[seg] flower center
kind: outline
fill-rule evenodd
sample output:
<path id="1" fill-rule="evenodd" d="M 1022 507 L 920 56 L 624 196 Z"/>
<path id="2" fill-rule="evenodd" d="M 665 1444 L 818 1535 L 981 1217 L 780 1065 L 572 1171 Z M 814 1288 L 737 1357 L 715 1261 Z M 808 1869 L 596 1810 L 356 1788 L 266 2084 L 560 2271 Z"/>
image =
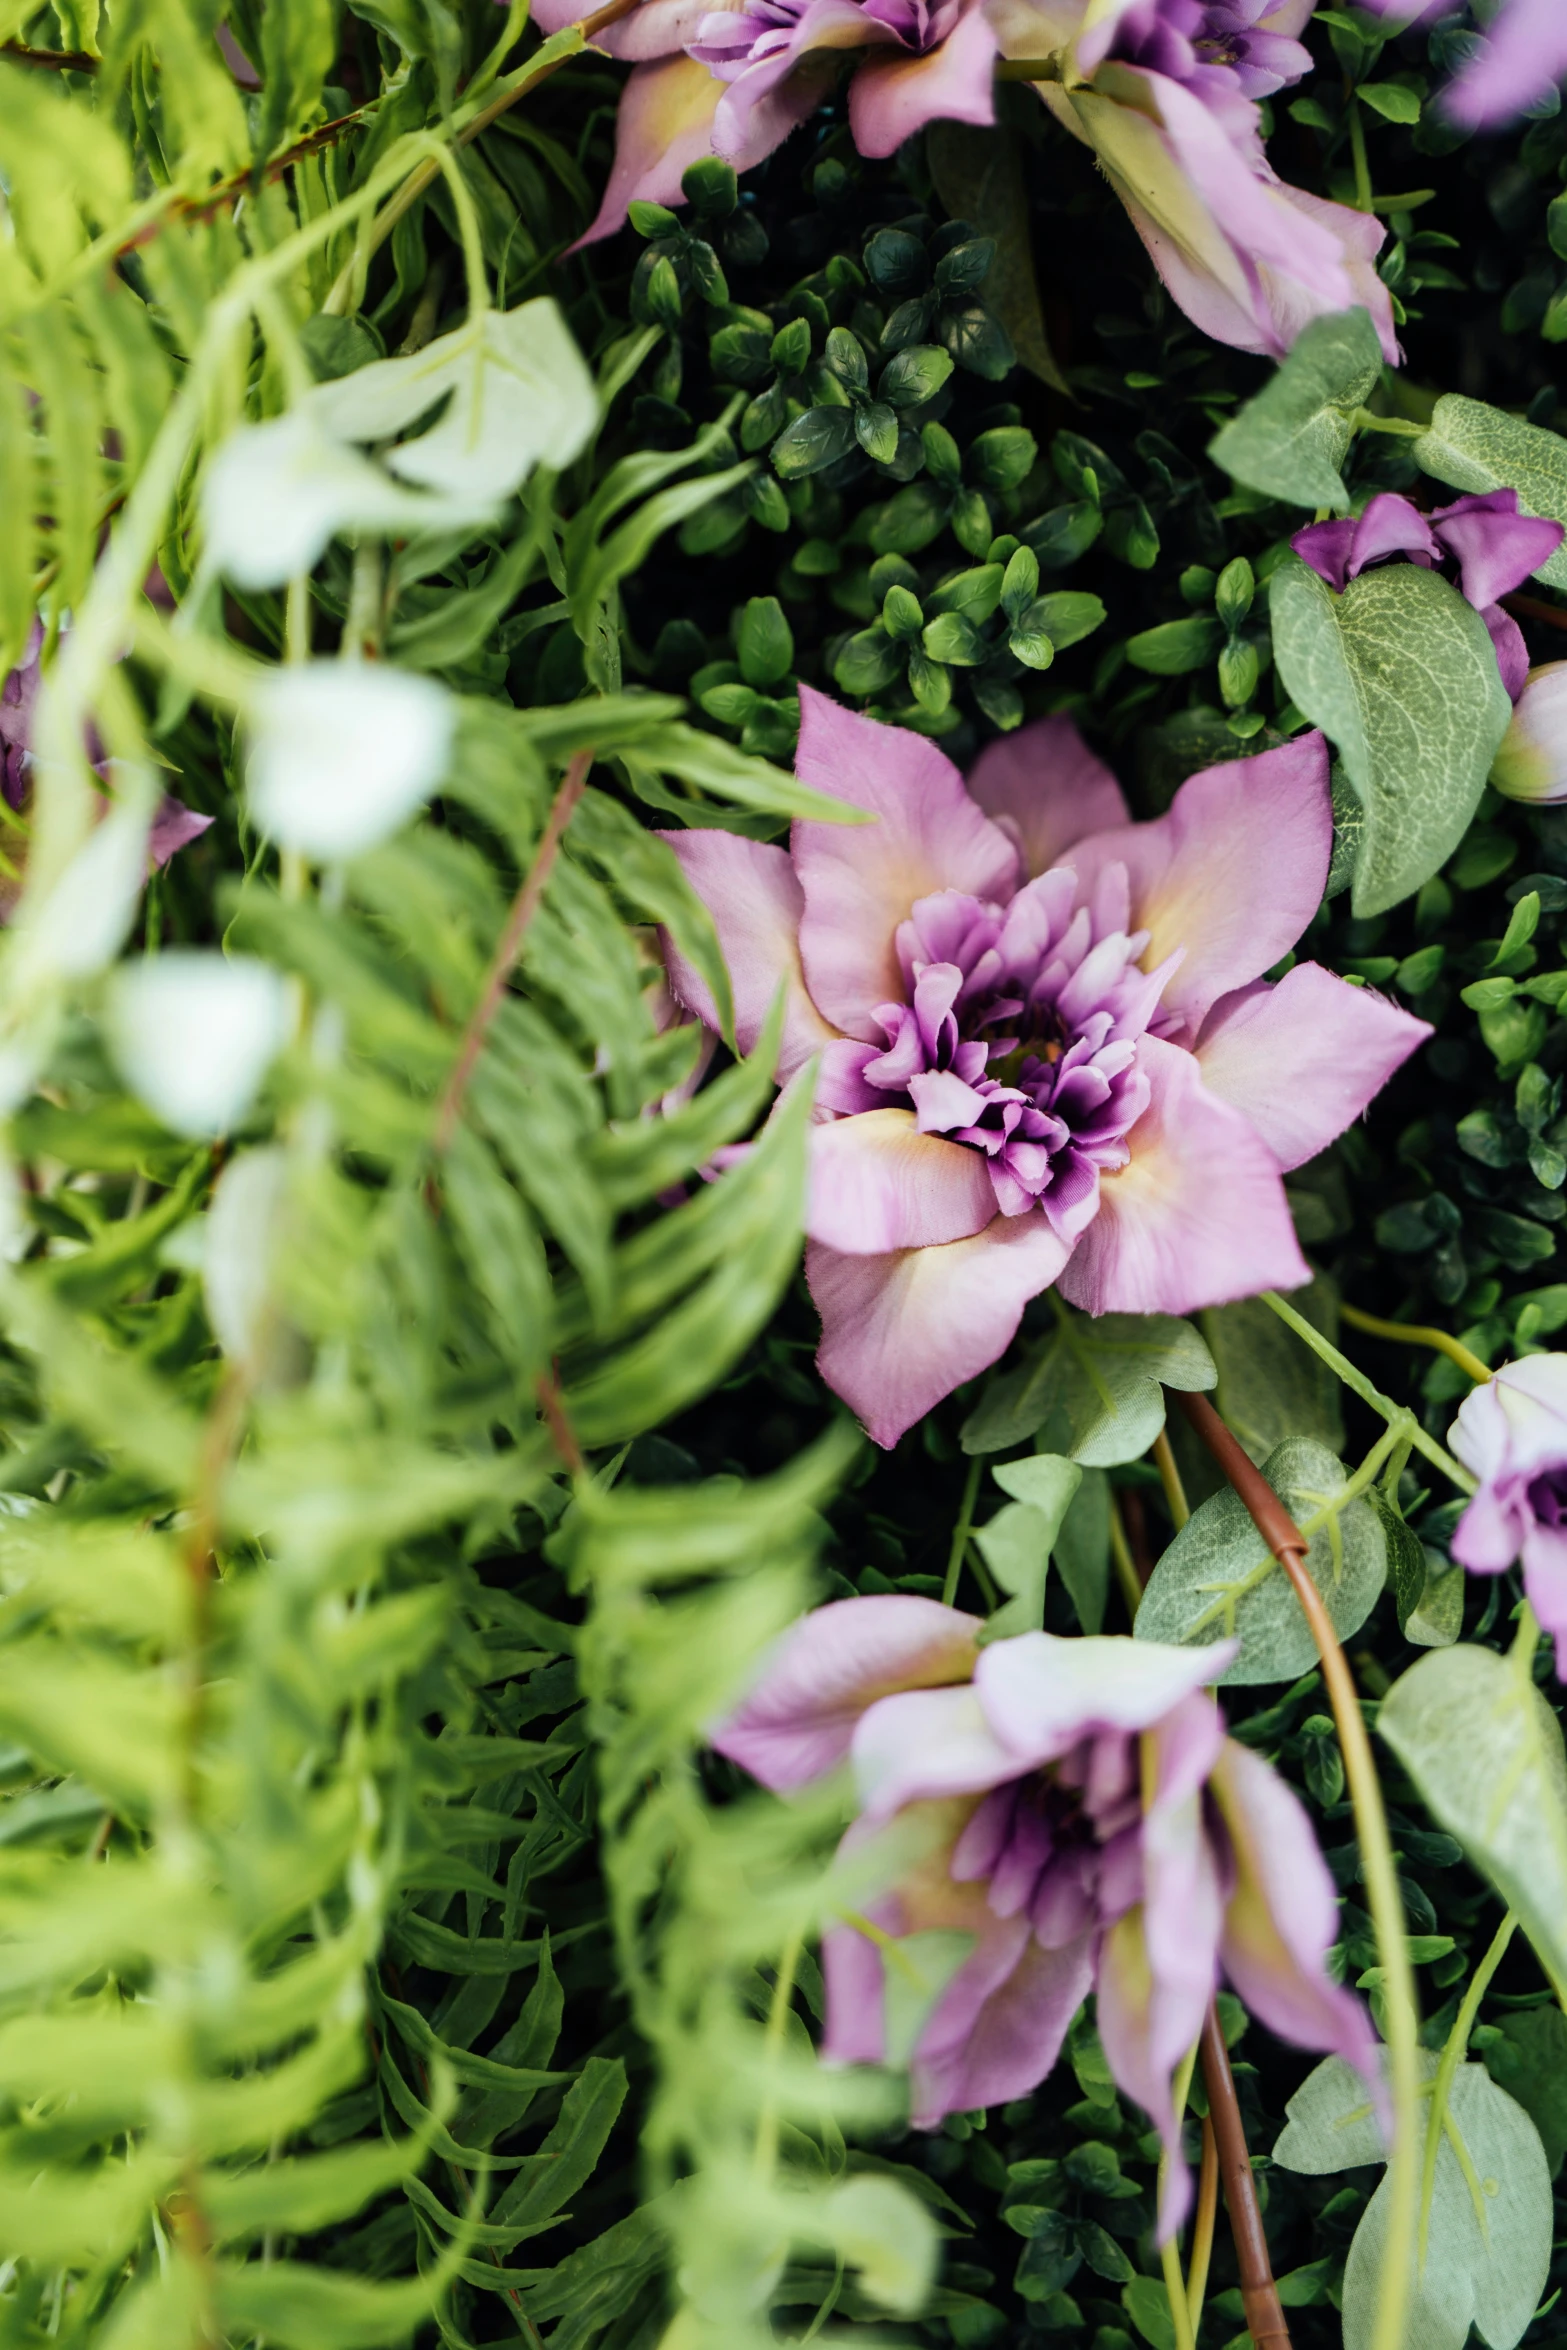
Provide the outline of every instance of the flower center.
<path id="1" fill-rule="evenodd" d="M 1045 1948 L 1060 1948 L 1096 1924 L 1109 1925 L 1141 1896 L 1141 1818 L 1136 1739 L 1124 1733 L 1102 1733 L 1088 1738 L 1059 1763 L 993 1790 L 977 1807 L 954 1849 L 950 1872 L 957 1882 L 987 1880 L 987 1901 L 994 1915 L 1005 1918 L 1025 1914 Z"/>
<path id="2" fill-rule="evenodd" d="M 916 1113 L 918 1127 L 985 1153 L 1000 1212 L 1013 1216 L 1040 1207 L 1065 1239 L 1074 1240 L 1095 1211 L 1100 1175 L 1123 1167 L 1129 1155 L 1125 1135 L 1147 1104 L 1149 1088 L 1137 1062 L 1137 1041 L 1152 1022 L 1168 969 L 1149 974 L 1138 968 L 1148 934 L 1128 930 L 1129 892 L 1124 867 L 1108 869 L 1088 904 L 1079 904 L 1077 876 L 1060 867 L 1029 884 L 1006 908 L 953 891 L 920 900 L 895 936 L 909 1000 L 876 1011 L 887 1047 L 863 1068 L 866 1082 Z"/>
<path id="3" fill-rule="evenodd" d="M 1554 1529 L 1567 1526 L 1567 1468 L 1558 1467 L 1546 1471 L 1533 1479 L 1528 1488 L 1528 1503 L 1535 1517 L 1540 1523 Z"/>

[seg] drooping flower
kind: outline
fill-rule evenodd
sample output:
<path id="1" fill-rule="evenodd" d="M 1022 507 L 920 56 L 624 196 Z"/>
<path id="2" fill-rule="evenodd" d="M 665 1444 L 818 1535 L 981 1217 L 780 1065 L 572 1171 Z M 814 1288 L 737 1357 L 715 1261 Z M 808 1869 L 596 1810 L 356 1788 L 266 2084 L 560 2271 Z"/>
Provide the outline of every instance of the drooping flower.
<path id="1" fill-rule="evenodd" d="M 1451 1554 L 1473 1573 L 1500 1573 L 1521 1559 L 1526 1593 L 1542 1626 L 1556 1638 L 1558 1673 L 1567 1680 L 1567 1355 L 1541 1354 L 1508 1364 L 1466 1398 L 1448 1434 L 1453 1453 L 1481 1482 L 1452 1535 Z"/>
<path id="2" fill-rule="evenodd" d="M 1444 109 L 1453 119 L 1472 129 L 1492 128 L 1518 118 L 1547 96 L 1567 74 L 1567 11 L 1558 0 L 1505 0 L 1487 29 L 1477 54 L 1444 93 Z M 1362 0 L 1370 13 L 1396 19 L 1399 30 L 1443 12 L 1449 0 Z"/>
<path id="3" fill-rule="evenodd" d="M 1429 569 L 1456 565 L 1461 593 L 1480 612 L 1495 645 L 1501 677 L 1511 700 L 1518 701 L 1528 676 L 1528 655 L 1520 629 L 1498 600 L 1516 589 L 1558 549 L 1564 534 L 1560 523 L 1519 513 L 1517 492 L 1511 488 L 1465 496 L 1426 516 L 1401 494 L 1381 493 L 1372 498 L 1360 516 L 1325 521 L 1302 528 L 1290 541 L 1295 552 L 1337 592 L 1369 566 L 1400 556 Z"/>
<path id="4" fill-rule="evenodd" d="M 1537 805 L 1557 805 L 1567 802 L 1567 662 L 1553 662 L 1529 670 L 1510 723 L 1494 759 L 1489 780 L 1502 796 Z"/>
<path id="5" fill-rule="evenodd" d="M 711 0 L 645 0 L 633 13 L 596 37 L 598 46 L 634 65 L 620 102 L 615 160 L 599 212 L 583 243 L 619 229 L 633 200 L 680 203 L 682 173 L 701 156 L 718 154 L 743 172 L 757 164 L 831 94 L 849 51 L 857 54 L 849 94 L 850 124 L 858 151 L 873 158 L 890 155 L 915 131 L 936 118 L 988 125 L 994 118 L 992 84 L 997 41 L 980 0 L 736 0 L 715 9 Z M 581 0 L 542 0 L 534 16 L 545 31 L 557 30 L 582 15 Z"/>
<path id="6" fill-rule="evenodd" d="M 1310 0 L 1115 0 L 1085 8 L 1080 0 L 988 0 L 1005 57 L 1040 59 L 1050 75 L 1032 85 L 1062 125 L 1093 150 L 1174 299 L 1207 335 L 1236 347 L 1281 357 L 1310 318 L 1359 305 L 1369 310 L 1388 359 L 1398 358 L 1390 298 L 1374 267 L 1386 231 L 1372 215 L 1313 196 L 1280 180 L 1266 160 L 1257 101 L 1301 77 L 1312 62 L 1297 36 L 1311 15 Z"/>
<path id="7" fill-rule="evenodd" d="M 1174 2157 L 1160 2232 L 1179 2225 L 1188 2195 L 1170 2079 L 1197 2037 L 1221 1970 L 1251 2010 L 1284 2038 L 1370 2068 L 1375 2044 L 1360 2004 L 1328 1979 L 1323 1960 L 1337 1933 L 1336 1896 L 1301 1803 L 1261 1758 L 1227 1738 L 1219 1708 L 1204 1687 L 1235 1653 L 1232 1643 L 1195 1651 L 1125 1638 L 1058 1639 L 1039 1631 L 978 1646 L 979 1621 L 926 1599 L 894 1595 L 827 1604 L 786 1633 L 745 1701 L 714 1735 L 715 1746 L 774 1791 L 797 1788 L 849 1762 L 859 1808 L 842 1850 L 857 1872 L 875 1867 L 874 1837 L 886 1837 L 888 1888 L 824 1935 L 825 2057 L 845 2063 L 889 2061 L 889 1994 L 937 1963 L 909 2061 L 915 2125 L 1026 2095 L 1052 2070 L 1074 2012 L 1093 1988 L 1104 2053 L 1117 2084 L 1149 2113 Z"/>
<path id="8" fill-rule="evenodd" d="M 870 825 L 795 824 L 789 851 L 714 829 L 666 835 L 713 916 L 732 977 L 738 1042 L 753 1048 L 781 982 L 788 1000 L 778 1077 L 788 1082 L 819 1052 L 807 1217 L 807 1276 L 824 1324 L 819 1368 L 883 1446 L 1006 1349 L 1028 1300 L 1053 1284 L 1086 1311 L 1180 1312 L 1307 1280 L 1281 1178 L 1343 1131 L 1429 1030 L 1394 1006 L 1308 962 L 1264 983 L 1319 907 L 1331 855 L 1327 749 L 1318 733 L 1189 778 L 1162 819 L 1131 824 L 1117 783 L 1064 719 L 1049 719 L 990 746 L 969 787 L 930 740 L 856 716 L 804 685 L 797 773 L 812 786 L 876 816 Z M 702 976 L 665 941 L 672 988 L 684 1005 L 716 1029 L 719 1017 Z"/>

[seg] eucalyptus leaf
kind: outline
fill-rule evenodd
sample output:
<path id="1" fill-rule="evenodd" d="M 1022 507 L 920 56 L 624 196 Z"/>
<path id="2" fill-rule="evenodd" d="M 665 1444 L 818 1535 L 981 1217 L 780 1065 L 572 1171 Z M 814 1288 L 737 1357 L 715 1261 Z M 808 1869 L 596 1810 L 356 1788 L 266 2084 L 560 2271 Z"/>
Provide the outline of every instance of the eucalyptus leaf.
<path id="1" fill-rule="evenodd" d="M 1215 1403 L 1255 1463 L 1263 1461 L 1288 1434 L 1311 1438 L 1336 1453 L 1343 1447 L 1344 1429 L 1338 1381 L 1319 1357 L 1261 1299 L 1247 1299 L 1204 1312 L 1199 1323 L 1219 1373 Z M 1321 1280 L 1292 1296 L 1291 1303 L 1331 1339 L 1336 1336 L 1331 1286 Z"/>
<path id="2" fill-rule="evenodd" d="M 1362 572 L 1339 596 L 1298 558 L 1291 555 L 1273 572 L 1270 595 L 1274 649 L 1280 676 L 1297 707 L 1334 741 L 1366 819 L 1353 882 L 1353 911 L 1359 918 L 1381 913 L 1418 889 L 1451 855 L 1469 825 L 1512 710 L 1485 622 L 1448 581 L 1410 562 Z"/>
<path id="3" fill-rule="evenodd" d="M 1056 1455 L 1038 1454 L 997 1466 L 992 1473 L 997 1484 L 1013 1499 L 974 1536 L 985 1562 L 1009 1599 L 987 1622 L 984 1636 L 988 1641 L 1042 1628 L 1045 1588 L 1051 1552 L 1083 1473 L 1076 1464 Z"/>
<path id="4" fill-rule="evenodd" d="M 1109 1481 L 1102 1468 L 1084 1468 L 1081 1483 L 1068 1507 L 1054 1546 L 1054 1562 L 1085 1634 L 1094 1635 L 1102 1631 L 1108 1592 L 1111 1545 L 1111 1499 Z"/>
<path id="5" fill-rule="evenodd" d="M 1226 1489 L 1202 1504 L 1161 1557 L 1148 1584 L 1134 1629 L 1138 1638 L 1202 1647 L 1238 1635 L 1242 1648 L 1220 1678 L 1221 1684 L 1242 1685 L 1293 1680 L 1311 1668 L 1318 1650 L 1287 1576 L 1271 1556 L 1238 1494 Z M 1362 1625 L 1384 1586 L 1387 1543 L 1376 1511 L 1361 1498 L 1335 1508 L 1349 1481 L 1342 1464 L 1326 1447 L 1309 1439 L 1288 1438 L 1263 1462 L 1261 1471 L 1310 1542 L 1306 1564 L 1342 1640 Z"/>
<path id="6" fill-rule="evenodd" d="M 1108 1467 L 1141 1457 L 1165 1424 L 1164 1386 L 1191 1391 L 1213 1387 L 1217 1374 L 1207 1348 L 1191 1324 L 1171 1316 L 1110 1314 L 1090 1318 L 1062 1308 L 1060 1321 L 1029 1361 L 993 1381 L 961 1430 L 961 1443 L 968 1454 L 1005 1450 L 1034 1436 L 1059 1409 L 1066 1417 L 1069 1457 L 1083 1466 Z"/>
<path id="7" fill-rule="evenodd" d="M 1353 434 L 1351 412 L 1369 398 L 1381 375 L 1382 353 L 1374 324 L 1363 308 L 1312 319 L 1301 332 L 1269 383 L 1219 432 L 1208 451 L 1214 461 L 1247 487 L 1300 506 L 1347 512 L 1350 504 L 1340 470 Z"/>
<path id="8" fill-rule="evenodd" d="M 1548 1973 L 1559 1987 L 1567 1984 L 1567 1758 L 1557 1717 L 1516 1660 L 1468 1644 L 1443 1648 L 1420 1660 L 1393 1685 L 1378 1712 L 1377 1730 L 1413 1779 L 1433 1817 L 1462 1844 L 1468 1857 L 1516 1912 Z"/>
<path id="9" fill-rule="evenodd" d="M 1448 393 L 1437 401 L 1429 430 L 1413 447 L 1422 469 L 1460 492 L 1483 493 L 1507 486 L 1517 490 L 1520 511 L 1567 525 L 1567 439 L 1482 402 Z M 1533 575 L 1553 587 L 1567 587 L 1567 544 L 1566 540 Z"/>

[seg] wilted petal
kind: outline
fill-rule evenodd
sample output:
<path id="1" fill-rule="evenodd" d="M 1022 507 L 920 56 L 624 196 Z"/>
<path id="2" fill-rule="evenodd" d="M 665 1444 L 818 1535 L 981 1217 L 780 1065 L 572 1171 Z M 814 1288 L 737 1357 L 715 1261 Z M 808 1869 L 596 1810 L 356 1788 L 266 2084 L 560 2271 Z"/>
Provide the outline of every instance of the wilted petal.
<path id="1" fill-rule="evenodd" d="M 806 1230 L 811 1239 L 848 1254 L 874 1257 L 962 1240 L 983 1230 L 997 1211 L 985 1155 L 962 1144 L 919 1131 L 912 1110 L 883 1108 L 814 1127 L 811 1131 Z"/>
<path id="2" fill-rule="evenodd" d="M 881 1257 L 852 1256 L 812 1241 L 806 1249 L 807 1282 L 822 1318 L 823 1336 L 817 1360 L 823 1378 L 859 1415 L 875 1442 L 887 1448 L 948 1393 L 998 1359 L 1016 1333 L 1025 1303 L 1055 1280 L 1069 1252 L 1043 1216 L 998 1217 L 975 1236 L 937 1248 L 908 1249 Z"/>
<path id="3" fill-rule="evenodd" d="M 1433 1031 L 1370 989 L 1353 987 L 1316 964 L 1302 963 L 1275 985 L 1260 983 L 1221 1000 L 1210 1014 L 1194 1049 L 1206 1091 L 1240 1111 L 1287 1172 L 1324 1149 L 1357 1118 L 1407 1058 Z"/>
<path id="4" fill-rule="evenodd" d="M 974 1684 L 988 1721 L 1020 1770 L 1062 1758 L 1086 1736 L 1111 1731 L 1140 1732 L 1150 1728 L 1220 1674 L 1238 1651 L 1238 1644 L 1226 1641 L 1196 1650 L 1122 1636 L 1057 1637 L 1037 1630 L 992 1643 L 979 1652 Z"/>
<path id="5" fill-rule="evenodd" d="M 919 899 L 952 889 L 990 900 L 1009 900 L 1019 876 L 1015 846 L 971 800 L 955 767 L 932 742 L 907 730 L 878 725 L 803 685 L 796 775 L 811 787 L 874 813 L 878 821 L 859 826 L 796 822 L 791 849 L 806 901 L 799 936 L 809 992 L 823 1015 L 861 1041 L 881 1041 L 875 1009 L 905 995 L 893 934 Z"/>
<path id="6" fill-rule="evenodd" d="M 396 830 L 433 793 L 445 770 L 453 737 L 454 707 L 450 695 L 433 680 L 385 665 L 319 660 L 276 669 L 256 689 L 248 714 L 250 745 L 246 791 L 255 821 L 268 837 L 313 859 L 334 860 L 356 855 Z"/>
<path id="7" fill-rule="evenodd" d="M 1299 1250 L 1276 1158 L 1243 1116 L 1205 1091 L 1195 1057 L 1180 1048 L 1147 1036 L 1139 1046 L 1141 1066 L 1152 1083 L 1152 1099 L 1129 1135 L 1130 1163 L 1101 1181 L 1099 1213 L 1078 1243 L 1060 1282 L 1063 1296 L 1089 1312 L 1187 1312 L 1276 1288 L 1288 1291 L 1308 1284 L 1312 1274 Z"/>
<path id="8" fill-rule="evenodd" d="M 1163 1007 L 1196 1030 L 1217 998 L 1256 979 L 1294 945 L 1320 905 L 1332 854 L 1332 816 L 1327 746 L 1315 730 L 1252 758 L 1239 759 L 1194 775 L 1182 785 L 1164 818 L 1103 833 L 1076 845 L 1069 858 L 1086 888 L 1111 861 L 1125 864 L 1130 878 L 1132 921 L 1151 935 L 1143 966 L 1149 969 L 1180 948 L 1185 957 L 1164 990 Z"/>
<path id="9" fill-rule="evenodd" d="M 730 977 L 737 1043 L 744 1054 L 754 1050 L 780 985 L 786 990 L 785 1022 L 777 1073 L 781 1083 L 839 1033 L 820 1017 L 806 990 L 799 958 L 798 933 L 804 895 L 784 850 L 715 827 L 660 834 L 676 854 L 690 883 L 711 914 Z M 718 1011 L 703 976 L 680 954 L 666 932 L 662 940 L 671 987 L 678 1000 L 711 1028 L 719 1029 Z"/>
<path id="10" fill-rule="evenodd" d="M 1376 2081 L 1376 2042 L 1362 2004 L 1328 1978 L 1323 1961 L 1340 1930 L 1335 1889 L 1302 1803 L 1260 1756 L 1228 1740 L 1210 1781 L 1234 1857 L 1235 1883 L 1226 1906 L 1221 1957 L 1226 1974 L 1245 2003 L 1272 2031 L 1294 2044 L 1342 2056 Z"/>
<path id="11" fill-rule="evenodd" d="M 712 1734 L 712 1745 L 774 1791 L 798 1786 L 839 1765 L 848 1755 L 854 1731 L 867 1707 L 893 1692 L 968 1682 L 972 1671 L 979 1620 L 917 1595 L 888 1594 L 830 1603 L 805 1616 L 776 1642 L 747 1697 Z"/>
<path id="12" fill-rule="evenodd" d="M 994 122 L 994 66 L 997 38 L 977 0 L 964 0 L 963 12 L 947 37 L 919 55 L 888 49 L 874 50 L 861 61 L 850 87 L 849 110 L 852 133 L 858 153 L 870 157 L 887 157 L 931 120 L 953 120 L 983 126 Z"/>
<path id="13" fill-rule="evenodd" d="M 1128 824 L 1129 813 L 1117 779 L 1084 742 L 1073 720 L 1058 714 L 998 737 L 982 751 L 968 778 L 968 791 L 980 807 L 1013 834 L 1020 844 L 1027 876 L 1037 876 L 1062 860 L 1074 844 L 1087 836 Z"/>

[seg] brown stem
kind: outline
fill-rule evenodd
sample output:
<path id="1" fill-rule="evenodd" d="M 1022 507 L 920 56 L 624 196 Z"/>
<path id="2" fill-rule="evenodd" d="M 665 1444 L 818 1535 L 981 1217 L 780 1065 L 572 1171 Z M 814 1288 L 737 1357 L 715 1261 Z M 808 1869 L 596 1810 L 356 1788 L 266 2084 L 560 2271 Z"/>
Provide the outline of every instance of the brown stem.
<path id="1" fill-rule="evenodd" d="M 540 1375 L 535 1386 L 540 1409 L 559 1457 L 573 1477 L 580 1475 L 585 1465 L 583 1454 L 565 1409 L 558 1377 L 553 1369 Z"/>
<path id="2" fill-rule="evenodd" d="M 1276 2288 L 1228 2054 L 1215 2006 L 1210 2004 L 1201 2035 L 1201 2055 L 1218 2159 L 1235 2246 L 1245 2318 L 1257 2350 L 1288 2350 L 1290 2335 Z"/>
<path id="3" fill-rule="evenodd" d="M 566 828 L 585 787 L 595 754 L 587 749 L 573 757 L 549 812 L 532 862 L 515 899 L 439 1103 L 433 1133 L 434 1150 L 439 1157 L 445 1153 L 454 1137 L 466 1090 L 489 1029 L 503 1001 L 508 980 L 520 954 L 529 927 L 541 901 Z"/>
<path id="4" fill-rule="evenodd" d="M 100 59 L 85 52 L 37 49 L 16 41 L 0 43 L 0 56 L 11 62 L 34 69 L 57 72 L 71 71 L 94 74 L 99 70 Z"/>
<path id="5" fill-rule="evenodd" d="M 1525 617 L 1562 630 L 1567 630 L 1567 609 L 1551 604 L 1540 598 L 1526 594 L 1514 593 L 1500 598 L 1504 609 L 1515 615 Z"/>

